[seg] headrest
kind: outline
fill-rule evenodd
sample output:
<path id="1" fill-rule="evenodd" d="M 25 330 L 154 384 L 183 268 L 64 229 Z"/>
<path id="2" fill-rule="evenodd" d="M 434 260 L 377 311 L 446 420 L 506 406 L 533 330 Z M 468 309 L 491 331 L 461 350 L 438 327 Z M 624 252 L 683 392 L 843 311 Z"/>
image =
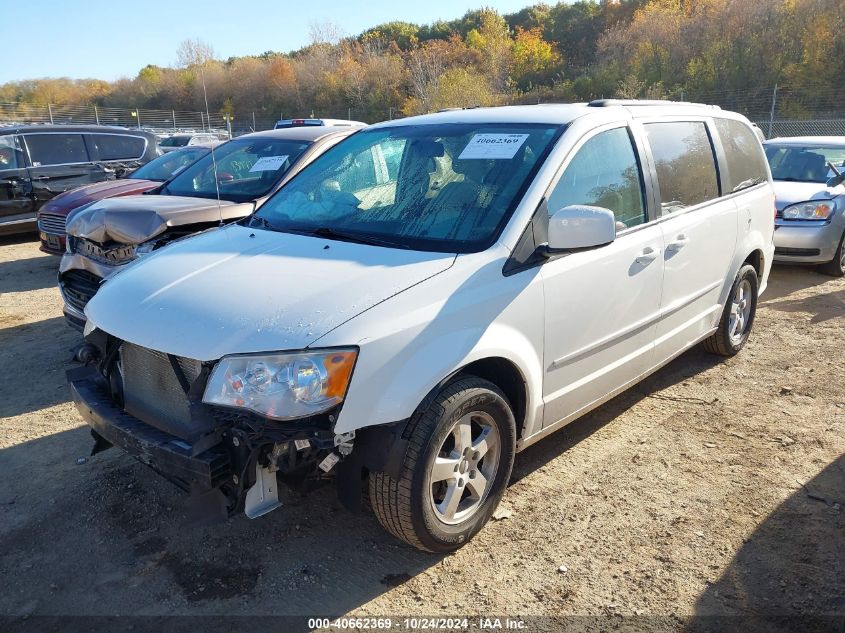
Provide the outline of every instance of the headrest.
<path id="1" fill-rule="evenodd" d="M 410 150 L 415 153 L 417 157 L 428 158 L 442 157 L 444 154 L 444 147 L 442 142 L 424 139 L 413 140 Z"/>

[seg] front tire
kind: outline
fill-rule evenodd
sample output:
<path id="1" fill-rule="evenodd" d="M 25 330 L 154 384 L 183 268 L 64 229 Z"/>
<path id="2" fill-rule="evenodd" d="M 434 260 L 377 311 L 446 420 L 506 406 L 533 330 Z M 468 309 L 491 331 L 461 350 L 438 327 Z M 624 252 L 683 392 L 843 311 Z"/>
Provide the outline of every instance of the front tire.
<path id="1" fill-rule="evenodd" d="M 703 342 L 706 350 L 712 353 L 728 357 L 736 355 L 745 345 L 750 334 L 756 312 L 759 282 L 755 268 L 748 264 L 744 264 L 740 269 L 730 291 L 725 307 L 716 332 Z"/>
<path id="2" fill-rule="evenodd" d="M 369 494 L 376 517 L 385 529 L 398 538 L 421 550 L 442 553 L 454 551 L 470 540 L 488 521 L 502 497 L 511 473 L 516 445 L 516 427 L 513 413 L 505 395 L 492 383 L 473 376 L 464 376 L 447 385 L 426 408 L 414 414 L 404 435 L 409 439 L 398 479 L 386 473 L 373 472 L 369 477 Z"/>
<path id="3" fill-rule="evenodd" d="M 841 277 L 845 276 L 845 231 L 839 242 L 838 248 L 832 260 L 818 266 L 818 270 L 824 274 L 836 277 Z"/>

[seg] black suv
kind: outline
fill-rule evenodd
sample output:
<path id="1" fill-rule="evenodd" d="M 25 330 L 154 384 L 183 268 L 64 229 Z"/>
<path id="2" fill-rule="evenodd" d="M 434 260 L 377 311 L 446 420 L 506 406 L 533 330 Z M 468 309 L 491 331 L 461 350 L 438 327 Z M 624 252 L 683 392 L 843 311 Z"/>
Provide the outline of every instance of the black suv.
<path id="1" fill-rule="evenodd" d="M 36 212 L 44 203 L 60 193 L 79 186 L 112 179 L 157 157 L 156 139 L 153 134 L 140 130 L 100 126 L 32 125 L 0 128 L 0 234 L 27 232 L 36 228 Z"/>

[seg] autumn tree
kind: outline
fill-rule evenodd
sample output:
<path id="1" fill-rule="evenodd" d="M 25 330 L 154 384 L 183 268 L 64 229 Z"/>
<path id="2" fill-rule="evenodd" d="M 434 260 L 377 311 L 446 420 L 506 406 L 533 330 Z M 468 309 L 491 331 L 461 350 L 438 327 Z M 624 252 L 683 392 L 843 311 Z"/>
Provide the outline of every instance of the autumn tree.
<path id="1" fill-rule="evenodd" d="M 552 44 L 543 39 L 541 29 L 537 27 L 526 31 L 521 27 L 517 27 L 512 47 L 513 79 L 519 89 L 526 89 L 536 84 L 548 83 L 551 79 L 561 62 L 560 55 Z"/>
<path id="2" fill-rule="evenodd" d="M 107 82 L 94 79 L 45 78 L 15 81 L 0 85 L 0 101 L 27 104 L 86 104 L 147 109 L 206 110 L 230 112 L 243 121 L 255 117 L 300 116 L 312 115 L 378 121 L 400 110 L 407 115 L 445 108 L 504 103 L 583 100 L 598 97 L 681 98 L 711 102 L 754 116 L 768 115 L 774 84 L 778 85 L 778 111 L 788 116 L 808 117 L 816 113 L 832 119 L 845 114 L 845 91 L 839 78 L 845 75 L 845 6 L 842 0 L 580 0 L 551 4 L 534 4 L 507 15 L 488 8 L 467 11 L 462 17 L 422 25 L 398 21 L 379 24 L 351 38 L 334 22 L 312 23 L 307 46 L 288 52 L 271 51 L 219 61 L 209 43 L 190 38 L 179 45 L 174 67 L 146 66 L 134 76 Z"/>

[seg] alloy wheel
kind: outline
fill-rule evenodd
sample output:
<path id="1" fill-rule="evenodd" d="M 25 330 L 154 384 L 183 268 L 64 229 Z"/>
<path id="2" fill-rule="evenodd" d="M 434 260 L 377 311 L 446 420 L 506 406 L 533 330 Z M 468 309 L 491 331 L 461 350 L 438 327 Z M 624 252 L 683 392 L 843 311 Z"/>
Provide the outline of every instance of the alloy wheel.
<path id="1" fill-rule="evenodd" d="M 728 331 L 731 344 L 738 345 L 741 341 L 748 327 L 752 306 L 752 291 L 751 284 L 747 279 L 743 279 L 736 289 L 731 302 L 730 314 Z"/>
<path id="2" fill-rule="evenodd" d="M 430 499 L 435 514 L 440 521 L 447 524 L 458 524 L 473 516 L 487 497 L 495 479 L 501 455 L 501 444 L 497 428 L 491 416 L 484 412 L 476 411 L 464 415 L 456 421 L 440 448 L 429 473 Z"/>

